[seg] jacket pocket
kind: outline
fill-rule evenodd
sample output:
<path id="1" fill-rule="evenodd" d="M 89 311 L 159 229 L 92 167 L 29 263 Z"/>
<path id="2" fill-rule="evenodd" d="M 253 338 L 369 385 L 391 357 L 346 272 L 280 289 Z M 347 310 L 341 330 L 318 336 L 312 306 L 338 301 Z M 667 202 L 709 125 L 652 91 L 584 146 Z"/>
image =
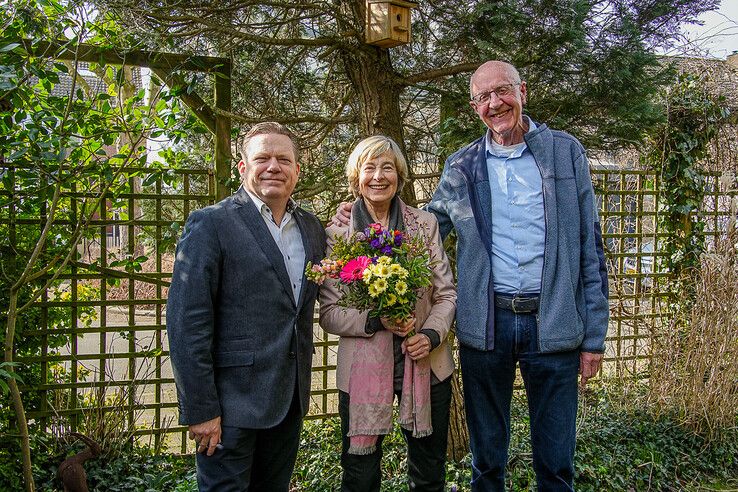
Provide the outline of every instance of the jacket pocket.
<path id="1" fill-rule="evenodd" d="M 213 361 L 215 367 L 229 367 L 250 366 L 254 364 L 254 351 L 229 351 L 227 352 L 218 352 L 214 353 Z"/>

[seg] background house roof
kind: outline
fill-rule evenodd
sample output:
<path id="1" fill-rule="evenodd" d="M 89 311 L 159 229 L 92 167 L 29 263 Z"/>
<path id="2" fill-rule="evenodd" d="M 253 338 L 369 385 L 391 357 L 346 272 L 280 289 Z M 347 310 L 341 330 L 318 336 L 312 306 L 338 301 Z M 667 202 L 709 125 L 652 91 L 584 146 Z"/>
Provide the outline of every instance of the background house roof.
<path id="1" fill-rule="evenodd" d="M 82 89 L 84 93 L 88 90 L 85 85 L 89 88 L 90 93 L 95 94 L 106 93 L 108 88 L 108 83 L 90 69 L 90 64 L 86 62 L 79 62 L 78 67 L 78 73 L 83 81 L 81 85 L 78 80 L 75 90 Z M 73 86 L 71 73 L 67 74 L 59 71 L 59 82 L 55 84 L 52 90 L 52 95 L 62 97 L 70 95 Z M 140 67 L 133 67 L 132 74 L 132 83 L 137 90 L 143 87 L 142 73 Z M 34 84 L 38 82 L 38 78 L 32 76 L 31 83 Z"/>

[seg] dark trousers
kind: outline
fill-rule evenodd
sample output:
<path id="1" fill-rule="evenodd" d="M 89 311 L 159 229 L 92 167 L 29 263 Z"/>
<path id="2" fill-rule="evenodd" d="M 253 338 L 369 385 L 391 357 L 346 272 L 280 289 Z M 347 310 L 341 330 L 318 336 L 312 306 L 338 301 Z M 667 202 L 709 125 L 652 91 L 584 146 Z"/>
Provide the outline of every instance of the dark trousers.
<path id="1" fill-rule="evenodd" d="M 266 429 L 252 429 L 223 426 L 221 440 L 223 447 L 209 457 L 204 453 L 198 453 L 196 457 L 198 488 L 202 492 L 288 492 L 290 481 L 297 455 L 302 419 L 298 397 L 295 395 L 288 413 L 283 421 L 275 427 Z"/>
<path id="2" fill-rule="evenodd" d="M 528 399 L 534 469 L 539 491 L 573 491 L 575 432 L 578 396 L 577 380 L 579 365 L 579 350 L 557 353 L 541 353 L 538 349 L 537 321 L 534 314 L 522 315 L 498 308 L 495 311 L 495 345 L 493 351 L 482 351 L 460 346 L 460 356 L 466 412 L 472 455 L 472 491 L 503 491 L 505 486 L 505 467 L 507 462 L 510 437 L 510 407 L 517 362 L 519 363 Z"/>
<path id="3" fill-rule="evenodd" d="M 431 387 L 431 419 L 433 431 L 430 435 L 422 438 L 414 438 L 411 431 L 402 430 L 408 449 L 408 489 L 428 492 L 443 491 L 445 484 L 445 469 L 449 415 L 451 396 L 451 383 L 450 378 Z M 382 436 L 378 436 L 377 451 L 368 455 L 355 455 L 346 453 L 349 448 L 348 428 L 350 399 L 348 393 L 340 391 L 339 396 L 339 414 L 341 419 L 342 445 L 341 461 L 343 472 L 341 492 L 379 492 L 381 481 Z M 396 392 L 397 397 L 401 399 L 401 393 Z"/>

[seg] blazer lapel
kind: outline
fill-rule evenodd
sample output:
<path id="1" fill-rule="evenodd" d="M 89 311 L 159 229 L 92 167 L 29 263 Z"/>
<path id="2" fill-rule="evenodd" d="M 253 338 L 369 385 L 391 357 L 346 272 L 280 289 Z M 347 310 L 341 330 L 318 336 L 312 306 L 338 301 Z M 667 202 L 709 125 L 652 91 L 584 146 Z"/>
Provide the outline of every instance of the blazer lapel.
<path id="1" fill-rule="evenodd" d="M 260 213 L 253 201 L 246 191 L 241 186 L 234 197 L 234 202 L 241 218 L 245 221 L 247 225 L 252 232 L 256 242 L 268 259 L 275 271 L 280 282 L 294 304 L 296 305 L 288 273 L 285 266 L 283 257 Z"/>

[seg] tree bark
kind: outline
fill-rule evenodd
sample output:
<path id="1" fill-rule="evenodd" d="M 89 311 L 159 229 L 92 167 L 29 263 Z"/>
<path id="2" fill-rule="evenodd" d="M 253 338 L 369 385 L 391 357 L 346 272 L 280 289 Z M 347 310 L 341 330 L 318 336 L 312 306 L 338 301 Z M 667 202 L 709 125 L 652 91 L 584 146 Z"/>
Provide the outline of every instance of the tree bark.
<path id="1" fill-rule="evenodd" d="M 129 130 L 121 134 L 117 146 L 117 150 L 120 154 L 127 145 L 130 149 L 131 155 L 137 157 L 146 153 L 147 150 L 145 146 L 146 140 L 144 135 L 137 133 L 133 133 Z M 119 79 L 123 82 L 119 87 L 119 104 L 123 105 L 127 101 L 136 95 L 137 89 L 133 81 L 134 77 L 133 70 L 135 69 L 129 65 L 123 65 L 119 69 L 124 75 Z M 129 244 L 133 243 L 132 254 L 137 257 L 144 254 L 144 246 L 141 240 L 143 233 L 142 226 L 135 225 L 129 228 L 129 235 L 132 233 L 133 238 L 128 238 Z M 131 220 L 136 221 L 140 220 L 143 214 L 141 208 L 140 200 L 129 200 L 129 212 Z M 139 195 L 142 191 L 142 178 L 139 176 L 134 176 L 130 178 L 131 184 L 131 192 Z M 155 103 L 149 100 L 149 104 L 153 107 Z M 107 80 L 109 84 L 114 81 Z"/>
<path id="2" fill-rule="evenodd" d="M 27 492 L 35 492 L 35 483 L 33 477 L 28 426 L 22 399 L 17 383 L 16 379 L 11 377 L 7 382 L 10 389 L 11 397 L 20 438 L 24 484 Z M 9 295 L 9 301 L 8 316 L 6 326 L 4 353 L 4 362 L 12 364 L 13 360 L 15 332 L 17 315 L 18 292 L 15 288 L 11 288 Z M 12 365 L 8 365 L 6 370 L 12 374 L 15 372 Z"/>
<path id="3" fill-rule="evenodd" d="M 400 83 L 400 78 L 393 68 L 388 50 L 364 43 L 341 50 L 341 59 L 346 73 L 357 95 L 360 135 L 364 137 L 380 134 L 390 137 L 397 142 L 406 158 L 407 157 L 400 104 L 400 96 L 405 87 Z M 417 204 L 416 194 L 412 185 L 412 172 L 409 168 L 410 175 L 400 197 L 408 204 L 413 206 Z M 354 19 L 364 19 L 365 11 L 364 0 L 349 2 L 348 8 L 352 11 Z M 408 161 L 408 168 L 413 167 Z"/>
<path id="4" fill-rule="evenodd" d="M 457 365 L 457 369 L 452 376 L 452 397 L 450 410 L 448 434 L 447 456 L 450 461 L 459 462 L 469 453 L 469 434 L 466 422 L 460 370 Z"/>

